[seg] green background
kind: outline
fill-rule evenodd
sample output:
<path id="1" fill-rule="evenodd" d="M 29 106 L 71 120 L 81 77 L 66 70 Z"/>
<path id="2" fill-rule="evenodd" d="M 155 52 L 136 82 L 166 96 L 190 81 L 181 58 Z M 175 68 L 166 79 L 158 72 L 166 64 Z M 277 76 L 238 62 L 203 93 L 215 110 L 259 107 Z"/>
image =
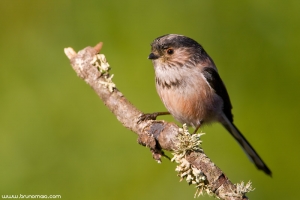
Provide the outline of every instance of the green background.
<path id="1" fill-rule="evenodd" d="M 129 1 L 103 0 L 87 1 L 55 0 L 49 1 L 35 0 L 0 0 L 0 64 L 0 194 L 59 194 L 64 199 L 129 199 L 133 200 L 182 199 L 193 199 L 195 189 L 184 182 L 180 183 L 175 171 L 175 164 L 164 159 L 162 164 L 157 164 L 152 158 L 148 149 L 137 144 L 136 135 L 123 127 L 99 99 L 92 89 L 76 76 L 63 52 L 63 48 L 71 46 L 76 50 L 104 41 L 103 52 L 106 56 L 112 68 L 116 85 L 131 102 L 144 112 L 165 111 L 164 107 L 155 91 L 153 66 L 147 58 L 150 51 L 150 44 L 153 39 L 166 33 L 176 33 L 186 35 L 200 42 L 214 60 L 230 94 L 235 118 L 235 123 L 273 171 L 273 179 L 257 170 L 230 135 L 220 125 L 216 124 L 204 128 L 203 147 L 206 153 L 225 173 L 234 182 L 251 180 L 256 190 L 248 195 L 251 199 L 297 199 L 299 182 L 299 119 L 300 83 L 299 79 L 300 47 L 300 1 L 249 0 L 243 1 L 192 0 L 184 1 L 163 1 L 159 0 L 145 1 L 133 0 Z M 163 117 L 159 119 L 173 121 L 172 117 Z M 200 199 L 212 199 L 205 196 Z"/>

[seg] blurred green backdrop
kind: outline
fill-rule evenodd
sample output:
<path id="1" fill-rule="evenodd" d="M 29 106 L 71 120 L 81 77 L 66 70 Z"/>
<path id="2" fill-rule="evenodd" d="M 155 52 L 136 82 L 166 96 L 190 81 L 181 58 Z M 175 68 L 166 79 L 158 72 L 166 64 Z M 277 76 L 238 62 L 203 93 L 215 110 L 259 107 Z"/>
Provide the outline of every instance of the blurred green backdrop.
<path id="1" fill-rule="evenodd" d="M 180 183 L 175 171 L 175 164 L 165 160 L 159 165 L 152 158 L 149 150 L 137 144 L 136 135 L 124 128 L 85 83 L 76 76 L 63 52 L 63 48 L 71 46 L 77 50 L 94 45 L 100 41 L 104 42 L 103 51 L 112 67 L 117 86 L 130 101 L 144 112 L 161 111 L 165 110 L 155 90 L 152 63 L 147 59 L 150 49 L 150 43 L 154 38 L 167 33 L 175 33 L 187 35 L 201 43 L 213 58 L 228 89 L 234 109 L 235 123 L 240 129 L 273 171 L 272 179 L 256 169 L 230 135 L 218 124 L 204 128 L 203 147 L 205 151 L 233 182 L 246 181 L 251 180 L 256 190 L 248 195 L 251 199 L 296 199 L 298 195 L 299 143 L 300 136 L 298 126 L 300 93 L 299 95 L 300 51 L 300 1 L 258 0 L 234 1 L 200 0 L 176 1 L 142 1 L 90 0 L 86 1 L 58 0 L 49 1 L 33 0 L 0 0 L 0 43 L 1 61 L 0 84 L 0 194 L 59 194 L 64 199 L 143 199 L 147 200 L 166 199 L 193 199 L 195 189 L 184 182 Z M 206 196 L 199 199 L 210 199 Z M 172 117 L 164 117 L 171 121 Z"/>

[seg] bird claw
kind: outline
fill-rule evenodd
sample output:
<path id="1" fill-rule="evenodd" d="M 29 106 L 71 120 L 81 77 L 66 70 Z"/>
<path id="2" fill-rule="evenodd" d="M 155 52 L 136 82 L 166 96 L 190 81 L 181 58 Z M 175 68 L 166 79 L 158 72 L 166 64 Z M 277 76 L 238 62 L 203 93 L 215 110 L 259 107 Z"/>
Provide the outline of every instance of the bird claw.
<path id="1" fill-rule="evenodd" d="M 137 123 L 139 124 L 140 123 L 144 121 L 151 120 L 156 120 L 157 116 L 158 118 L 159 113 L 155 112 L 157 113 L 148 113 L 142 114 L 139 118 Z"/>

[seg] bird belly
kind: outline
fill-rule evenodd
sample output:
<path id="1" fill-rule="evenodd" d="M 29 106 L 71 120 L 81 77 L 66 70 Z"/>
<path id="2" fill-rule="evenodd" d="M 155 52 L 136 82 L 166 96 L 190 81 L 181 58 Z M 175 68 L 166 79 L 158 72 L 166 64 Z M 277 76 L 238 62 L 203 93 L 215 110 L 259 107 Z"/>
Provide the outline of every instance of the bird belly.
<path id="1" fill-rule="evenodd" d="M 185 123 L 190 126 L 196 127 L 204 123 L 209 123 L 217 120 L 218 113 L 222 110 L 222 106 L 219 102 L 219 98 L 214 92 L 210 92 L 211 88 L 208 86 L 197 87 L 197 90 L 191 90 L 191 88 L 184 88 L 178 87 L 180 88 L 157 88 L 159 92 L 158 92 L 160 97 L 164 104 L 167 109 L 175 119 L 181 123 Z"/>

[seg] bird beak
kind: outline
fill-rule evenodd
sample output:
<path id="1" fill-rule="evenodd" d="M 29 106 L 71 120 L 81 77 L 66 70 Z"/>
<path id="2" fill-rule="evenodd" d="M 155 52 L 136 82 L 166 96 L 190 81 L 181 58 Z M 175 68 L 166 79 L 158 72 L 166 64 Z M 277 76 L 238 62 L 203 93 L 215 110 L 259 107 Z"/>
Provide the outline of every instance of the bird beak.
<path id="1" fill-rule="evenodd" d="M 150 53 L 150 56 L 149 54 L 148 59 L 154 60 L 160 57 L 154 54 L 155 53 Z"/>

